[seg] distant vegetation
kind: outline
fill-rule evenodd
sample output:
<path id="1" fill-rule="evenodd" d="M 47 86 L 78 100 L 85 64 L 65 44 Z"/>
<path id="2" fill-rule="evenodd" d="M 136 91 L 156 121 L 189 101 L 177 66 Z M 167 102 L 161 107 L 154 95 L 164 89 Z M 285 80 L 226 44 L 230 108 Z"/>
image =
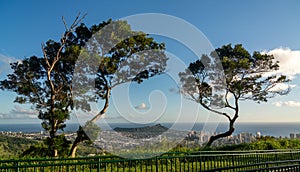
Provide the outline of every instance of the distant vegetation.
<path id="1" fill-rule="evenodd" d="M 278 139 L 270 137 L 263 137 L 258 140 L 258 141 L 251 143 L 246 143 L 235 145 L 226 146 L 218 148 L 217 150 L 264 150 L 283 149 L 300 149 L 300 140 L 298 139 Z"/>
<path id="2" fill-rule="evenodd" d="M 1 135 L 0 138 L 0 160 L 3 159 L 14 159 L 32 157 L 32 158 L 37 157 L 43 157 L 47 150 L 47 148 L 43 143 L 42 141 L 37 141 L 24 138 L 17 137 L 5 136 Z M 86 143 L 83 143 L 79 145 L 78 152 L 78 156 L 88 156 L 89 154 L 93 154 L 97 153 L 100 154 L 103 152 L 98 148 L 96 148 L 91 145 Z M 40 152 L 40 155 L 32 154 L 37 152 Z M 32 153 L 32 149 L 36 150 Z"/>
<path id="3" fill-rule="evenodd" d="M 0 159 L 16 158 L 20 155 L 27 149 L 31 146 L 37 143 L 37 141 L 30 140 L 25 138 L 21 138 L 5 136 L 0 136 Z"/>
<path id="4" fill-rule="evenodd" d="M 179 145 L 171 150 L 171 152 L 183 152 L 204 151 L 233 151 L 254 150 L 266 150 L 287 149 L 300 149 L 300 139 L 280 139 L 272 137 L 266 136 L 268 137 L 262 137 L 257 140 L 257 141 L 250 143 L 245 143 L 229 145 L 224 146 L 220 147 L 204 147 L 200 148 L 196 146 L 193 148 L 189 148 L 185 146 Z"/>
<path id="5" fill-rule="evenodd" d="M 300 139 L 280 139 L 269 137 L 263 137 L 252 143 L 245 143 L 214 148 L 201 148 L 197 147 L 193 148 L 189 148 L 184 146 L 178 146 L 169 151 L 171 152 L 189 152 L 205 150 L 219 151 L 228 151 L 251 150 L 262 150 L 285 149 L 300 149 Z M 23 154 L 27 149 L 27 151 L 37 146 L 42 146 L 40 142 L 31 140 L 24 138 L 20 138 L 5 136 L 0 136 L 0 159 L 13 159 L 24 158 Z M 91 154 L 98 155 L 103 155 L 103 151 L 88 144 L 80 144 L 78 151 L 78 156 L 87 156 Z M 25 157 L 37 157 L 28 155 Z M 42 156 L 44 155 L 39 155 Z"/>

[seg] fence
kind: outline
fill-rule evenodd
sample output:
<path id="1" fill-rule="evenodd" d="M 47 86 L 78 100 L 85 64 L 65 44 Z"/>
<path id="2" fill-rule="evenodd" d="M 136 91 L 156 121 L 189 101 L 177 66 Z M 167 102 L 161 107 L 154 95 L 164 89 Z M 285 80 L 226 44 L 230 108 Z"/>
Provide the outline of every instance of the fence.
<path id="1" fill-rule="evenodd" d="M 131 159 L 126 159 L 115 156 L 104 156 L 75 158 L 51 159 L 0 160 L 0 171 L 27 172 L 71 172 L 75 171 L 90 172 L 100 172 L 104 171 L 115 172 L 129 172 L 133 171 L 136 172 L 181 171 L 188 171 L 192 172 L 197 171 L 268 171 L 276 169 L 280 169 L 280 171 L 299 171 L 300 163 L 300 150 L 278 150 L 274 151 L 212 151 L 168 153 L 151 158 Z"/>

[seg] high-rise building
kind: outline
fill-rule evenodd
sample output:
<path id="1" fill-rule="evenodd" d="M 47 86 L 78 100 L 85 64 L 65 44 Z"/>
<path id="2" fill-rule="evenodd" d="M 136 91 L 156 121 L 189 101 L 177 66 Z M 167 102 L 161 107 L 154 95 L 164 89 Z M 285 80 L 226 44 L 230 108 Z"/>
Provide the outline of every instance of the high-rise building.
<path id="1" fill-rule="evenodd" d="M 260 132 L 256 132 L 256 136 L 257 138 L 261 137 L 261 133 Z"/>
<path id="2" fill-rule="evenodd" d="M 295 138 L 295 134 L 294 133 L 290 133 L 290 138 L 293 139 Z"/>

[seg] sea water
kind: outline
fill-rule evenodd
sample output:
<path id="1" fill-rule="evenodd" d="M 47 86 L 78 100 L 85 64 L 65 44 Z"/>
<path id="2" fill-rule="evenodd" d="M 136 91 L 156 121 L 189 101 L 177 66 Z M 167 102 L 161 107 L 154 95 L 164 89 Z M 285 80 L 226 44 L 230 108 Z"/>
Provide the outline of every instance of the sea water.
<path id="1" fill-rule="evenodd" d="M 255 134 L 259 132 L 263 135 L 273 136 L 278 137 L 280 136 L 285 137 L 289 137 L 290 133 L 294 133 L 296 134 L 300 133 L 300 123 L 236 123 L 235 130 L 234 134 L 245 132 Z M 172 129 L 184 131 L 189 130 L 199 131 L 214 132 L 218 133 L 224 131 L 228 130 L 228 124 L 226 123 L 213 124 L 199 123 L 176 123 L 176 126 L 172 123 L 159 123 L 168 128 L 172 128 Z M 23 132 L 40 132 L 44 130 L 38 122 L 34 124 L 0 124 L 0 131 Z M 123 123 L 109 123 L 108 125 L 102 126 L 100 123 L 99 125 L 102 130 L 109 130 L 117 127 L 128 128 L 135 128 L 149 126 L 156 124 L 145 124 Z M 72 123 L 67 123 L 66 127 L 63 131 L 71 132 L 75 132 L 78 128 L 80 124 Z"/>

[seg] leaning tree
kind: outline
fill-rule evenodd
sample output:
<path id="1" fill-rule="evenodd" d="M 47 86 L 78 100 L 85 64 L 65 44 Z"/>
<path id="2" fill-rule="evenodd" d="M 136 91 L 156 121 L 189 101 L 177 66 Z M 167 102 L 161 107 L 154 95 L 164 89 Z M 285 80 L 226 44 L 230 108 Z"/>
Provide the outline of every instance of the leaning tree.
<path id="1" fill-rule="evenodd" d="M 11 64 L 12 73 L 7 75 L 7 79 L 0 81 L 0 89 L 7 90 L 17 93 L 15 100 L 16 103 L 25 104 L 31 104 L 33 109 L 38 110 L 38 118 L 42 120 L 42 127 L 50 134 L 44 142 L 47 148 L 42 150 L 46 155 L 56 157 L 68 154 L 75 156 L 76 150 L 79 143 L 85 141 L 90 141 L 92 137 L 96 137 L 100 129 L 93 123 L 106 112 L 109 104 L 109 97 L 112 89 L 118 85 L 131 81 L 140 83 L 144 80 L 161 73 L 164 69 L 167 59 L 164 53 L 164 44 L 157 43 L 148 35 L 144 33 L 132 31 L 129 24 L 125 21 L 115 21 L 109 20 L 88 28 L 81 22 L 84 17 L 78 15 L 69 28 L 64 20 L 66 30 L 59 41 L 50 40 L 42 45 L 43 57 L 32 56 Z M 76 108 L 85 111 L 91 111 L 90 102 L 100 101 L 104 100 L 104 107 L 100 112 L 87 121 L 85 126 L 80 127 L 70 149 L 71 142 L 62 134 L 57 132 L 67 127 L 65 123 L 70 117 L 71 109 Z M 92 82 L 93 86 L 92 93 L 88 83 Z M 86 73 L 94 70 L 93 77 Z M 74 90 L 72 82 L 76 82 Z M 75 67 L 77 69 L 74 74 Z"/>
<path id="2" fill-rule="evenodd" d="M 226 118 L 229 123 L 229 127 L 227 131 L 216 135 L 211 136 L 206 146 L 210 146 L 215 140 L 229 136 L 233 133 L 235 129 L 234 125 L 240 114 L 240 101 L 247 100 L 251 100 L 259 103 L 264 102 L 278 94 L 279 95 L 284 95 L 288 93 L 290 89 L 282 89 L 282 87 L 278 87 L 279 84 L 283 84 L 289 81 L 286 76 L 276 73 L 279 69 L 279 62 L 275 60 L 273 55 L 264 54 L 256 51 L 251 54 L 240 44 L 236 45 L 233 47 L 229 44 L 215 50 L 209 55 L 202 55 L 201 59 L 189 64 L 188 68 L 184 72 L 178 73 L 182 84 L 181 92 L 187 96 L 190 99 L 198 103 L 205 109 Z"/>
<path id="3" fill-rule="evenodd" d="M 1 89 L 16 92 L 18 96 L 14 99 L 16 103 L 25 104 L 31 104 L 33 109 L 38 110 L 38 118 L 42 120 L 42 127 L 49 132 L 49 136 L 44 141 L 44 142 L 48 149 L 43 149 L 45 155 L 54 157 L 61 156 L 68 154 L 70 143 L 63 134 L 57 132 L 64 129 L 66 126 L 65 122 L 70 118 L 70 110 L 74 107 L 72 82 L 75 64 L 82 48 L 87 40 L 92 36 L 91 32 L 85 25 L 81 23 L 84 17 L 79 14 L 71 25 L 69 27 L 63 18 L 64 25 L 66 30 L 62 35 L 59 41 L 49 40 L 44 44 L 42 44 L 43 57 L 33 56 L 10 64 L 13 73 L 7 75 L 7 79 L 0 82 Z M 110 22 L 111 20 L 93 26 L 94 33 L 99 30 Z M 77 101 L 77 104 L 85 104 L 85 101 Z M 80 108 L 85 108 L 90 109 L 87 105 Z"/>
<path id="4" fill-rule="evenodd" d="M 105 114 L 109 106 L 109 102 L 111 93 L 114 88 L 122 84 L 133 82 L 140 83 L 148 79 L 164 72 L 167 62 L 167 58 L 164 51 L 166 46 L 162 43 L 158 43 L 150 36 L 142 32 L 133 31 L 130 26 L 126 21 L 113 21 L 97 32 L 94 32 L 93 35 L 82 50 L 77 62 L 73 80 L 75 100 L 79 100 L 79 102 L 87 101 L 85 105 L 90 106 L 90 103 L 101 101 L 103 101 L 103 106 L 100 111 L 92 116 L 87 120 L 85 125 L 80 127 L 77 133 L 77 136 L 71 148 L 70 156 L 74 157 L 79 143 L 85 141 L 93 139 L 98 135 L 95 131 L 96 126 L 95 122 Z M 75 104 L 75 107 L 81 109 L 82 103 L 80 104 Z M 123 95 L 114 95 L 117 97 Z"/>

